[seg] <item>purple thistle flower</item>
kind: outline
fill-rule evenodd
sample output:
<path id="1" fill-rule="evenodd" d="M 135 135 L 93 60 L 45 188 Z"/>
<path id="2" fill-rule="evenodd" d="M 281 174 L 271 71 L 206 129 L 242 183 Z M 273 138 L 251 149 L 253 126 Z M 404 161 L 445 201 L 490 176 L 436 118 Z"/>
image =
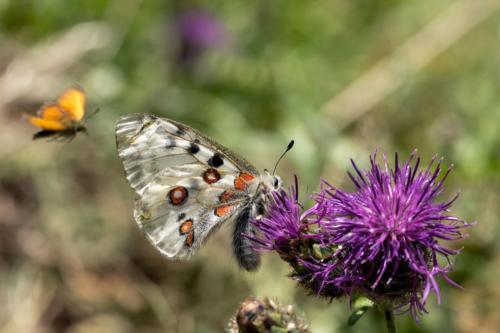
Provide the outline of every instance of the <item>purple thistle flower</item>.
<path id="1" fill-rule="evenodd" d="M 178 52 L 177 57 L 180 63 L 190 64 L 198 59 L 205 51 L 222 46 L 226 38 L 226 32 L 221 22 L 217 20 L 214 16 L 207 12 L 199 10 L 194 10 L 180 14 L 176 19 L 173 28 L 177 38 L 178 48 Z"/>
<path id="2" fill-rule="evenodd" d="M 441 178 L 441 160 L 434 167 L 435 157 L 425 170 L 419 170 L 420 159 L 413 153 L 407 162 L 400 164 L 396 153 L 394 170 L 390 170 L 384 155 L 384 163 L 381 167 L 376 161 L 376 154 L 372 155 L 370 169 L 362 172 L 352 160 L 355 175 L 348 173 L 356 188 L 356 192 L 345 192 L 324 182 L 321 191 L 313 197 L 315 205 L 300 215 L 300 205 L 292 199 L 297 190 L 293 188 L 289 195 L 283 193 L 275 195 L 267 216 L 253 222 L 259 231 L 256 243 L 257 248 L 275 250 L 292 265 L 294 271 L 292 275 L 316 294 L 334 298 L 345 295 L 354 298 L 358 296 L 368 297 L 383 307 L 405 312 L 409 309 L 415 320 L 426 310 L 425 306 L 429 293 L 433 290 L 440 304 L 440 292 L 436 277 L 440 276 L 449 283 L 458 287 L 447 275 L 452 269 L 451 257 L 461 252 L 446 247 L 439 242 L 463 239 L 467 236 L 461 233 L 461 229 L 471 225 L 449 214 L 449 209 L 457 196 L 446 202 L 438 202 L 437 198 L 443 191 L 443 184 L 451 169 L 447 170 Z"/>
<path id="3" fill-rule="evenodd" d="M 257 219 L 251 222 L 258 226 L 260 238 L 252 238 L 256 245 L 256 249 L 263 250 L 274 250 L 284 255 L 288 254 L 289 250 L 289 244 L 291 239 L 299 239 L 303 231 L 303 226 L 301 223 L 305 217 L 301 215 L 301 208 L 297 201 L 297 192 L 295 188 L 291 188 L 290 193 L 283 191 L 272 193 L 273 204 L 271 209 L 266 216 Z"/>
<path id="4" fill-rule="evenodd" d="M 323 279 L 318 279 L 315 270 L 309 269 L 313 264 L 331 251 L 325 247 L 321 248 L 316 240 L 318 236 L 314 230 L 318 228 L 315 213 L 315 207 L 305 211 L 298 201 L 298 186 L 296 177 L 296 184 L 287 192 L 283 190 L 279 192 L 272 192 L 272 202 L 266 215 L 250 221 L 256 228 L 256 235 L 244 235 L 253 241 L 255 249 L 261 251 L 276 251 L 282 259 L 288 262 L 293 268 L 291 276 L 307 289 L 314 293 L 333 298 L 343 296 L 343 291 L 333 284 L 325 284 Z"/>

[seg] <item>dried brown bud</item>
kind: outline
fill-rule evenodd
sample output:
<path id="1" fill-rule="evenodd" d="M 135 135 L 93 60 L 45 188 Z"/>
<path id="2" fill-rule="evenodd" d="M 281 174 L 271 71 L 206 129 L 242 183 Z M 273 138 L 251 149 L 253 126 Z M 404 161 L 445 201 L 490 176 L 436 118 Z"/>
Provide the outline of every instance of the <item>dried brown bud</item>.
<path id="1" fill-rule="evenodd" d="M 308 333 L 309 331 L 303 320 L 296 315 L 292 306 L 281 306 L 272 300 L 265 298 L 263 300 L 253 299 L 248 299 L 243 302 L 238 309 L 235 315 L 230 322 L 227 331 L 229 333 Z"/>

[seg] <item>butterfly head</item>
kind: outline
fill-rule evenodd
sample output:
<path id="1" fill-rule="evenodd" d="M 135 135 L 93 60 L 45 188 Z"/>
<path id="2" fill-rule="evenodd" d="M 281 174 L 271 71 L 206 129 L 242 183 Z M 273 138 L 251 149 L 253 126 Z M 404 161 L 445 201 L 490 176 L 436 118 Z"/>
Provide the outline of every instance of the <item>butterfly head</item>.
<path id="1" fill-rule="evenodd" d="M 264 186 L 266 188 L 272 191 L 277 191 L 281 189 L 282 187 L 282 182 L 281 178 L 277 175 L 275 174 L 271 174 L 268 170 L 264 170 L 264 172 L 261 176 L 261 182 Z"/>
<path id="2" fill-rule="evenodd" d="M 80 124 L 75 127 L 75 132 L 82 132 L 88 135 L 88 133 L 86 127 L 83 125 Z"/>

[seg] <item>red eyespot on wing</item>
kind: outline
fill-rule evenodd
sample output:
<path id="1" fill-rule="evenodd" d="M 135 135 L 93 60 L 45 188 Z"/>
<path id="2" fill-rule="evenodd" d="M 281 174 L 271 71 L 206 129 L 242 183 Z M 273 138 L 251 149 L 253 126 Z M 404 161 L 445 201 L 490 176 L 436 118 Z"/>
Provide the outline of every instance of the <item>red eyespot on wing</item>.
<path id="1" fill-rule="evenodd" d="M 220 196 L 219 198 L 220 202 L 228 202 L 235 194 L 235 192 L 229 189 L 230 190 L 225 190 Z"/>
<path id="2" fill-rule="evenodd" d="M 186 188 L 182 186 L 177 186 L 179 187 L 176 187 L 171 190 L 170 191 L 168 195 L 170 202 L 174 205 L 179 205 L 183 203 L 187 198 L 188 196 L 188 192 Z"/>
<path id="3" fill-rule="evenodd" d="M 212 168 L 208 168 L 203 174 L 203 178 L 206 183 L 211 184 L 216 182 L 220 180 L 221 177 L 219 173 L 216 169 Z"/>
<path id="4" fill-rule="evenodd" d="M 193 224 L 193 220 L 189 219 L 185 221 L 184 221 L 179 228 L 179 231 L 181 235 L 183 235 L 187 234 L 192 230 Z"/>
<path id="5" fill-rule="evenodd" d="M 234 185 L 237 190 L 244 191 L 248 185 L 246 184 L 254 179 L 254 176 L 248 173 L 244 172 L 243 172 L 235 179 L 234 184 Z"/>
<path id="6" fill-rule="evenodd" d="M 187 236 L 185 240 L 185 245 L 190 248 L 191 247 L 192 247 L 194 240 L 194 233 L 192 232 L 190 232 Z"/>
<path id="7" fill-rule="evenodd" d="M 218 207 L 216 207 L 214 212 L 216 216 L 221 217 L 223 217 L 230 214 L 234 209 L 235 207 L 235 205 L 226 205 Z"/>

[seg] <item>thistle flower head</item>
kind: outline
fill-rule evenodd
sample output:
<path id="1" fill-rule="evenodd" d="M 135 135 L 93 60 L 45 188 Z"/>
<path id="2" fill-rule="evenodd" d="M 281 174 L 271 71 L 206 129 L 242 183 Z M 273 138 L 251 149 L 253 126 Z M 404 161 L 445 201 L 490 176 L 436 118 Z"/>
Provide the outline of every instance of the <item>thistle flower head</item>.
<path id="1" fill-rule="evenodd" d="M 283 255 L 288 255 L 290 251 L 290 239 L 299 239 L 303 233 L 303 230 L 305 226 L 302 222 L 307 214 L 301 214 L 302 208 L 298 202 L 297 191 L 296 187 L 289 190 L 288 194 L 286 191 L 272 192 L 272 198 L 273 202 L 267 214 L 263 217 L 259 217 L 251 222 L 258 227 L 260 237 L 252 238 L 255 243 L 256 250 L 274 250 Z"/>
<path id="2" fill-rule="evenodd" d="M 396 154 L 394 169 L 389 168 L 385 155 L 383 165 L 377 163 L 376 153 L 371 156 L 369 170 L 361 171 L 353 161 L 354 174 L 348 173 L 357 190 L 348 193 L 323 181 L 322 190 L 313 196 L 314 206 L 299 216 L 300 205 L 291 201 L 292 195 L 281 194 L 274 201 L 266 218 L 254 222 L 259 230 L 260 247 L 281 251 L 295 248 L 289 244 L 302 244 L 303 248 L 280 256 L 291 263 L 295 271 L 292 275 L 317 294 L 334 298 L 345 295 L 353 298 L 360 295 L 368 297 L 380 305 L 403 312 L 409 309 L 415 319 L 426 310 L 424 305 L 429 294 L 432 290 L 440 303 L 440 291 L 436 277 L 441 277 L 450 284 L 457 286 L 447 275 L 452 269 L 451 257 L 460 252 L 446 247 L 441 242 L 463 239 L 465 235 L 461 233 L 461 229 L 470 225 L 449 214 L 449 209 L 456 198 L 443 202 L 437 200 L 450 169 L 441 177 L 443 167 L 433 159 L 427 168 L 419 169 L 420 159 L 414 154 L 401 165 Z"/>
<path id="3" fill-rule="evenodd" d="M 207 12 L 199 10 L 193 10 L 181 14 L 176 19 L 173 28 L 179 43 L 178 57 L 180 61 L 188 63 L 196 60 L 204 51 L 221 46 L 224 42 L 226 32 L 221 22 L 217 20 L 214 16 Z"/>

